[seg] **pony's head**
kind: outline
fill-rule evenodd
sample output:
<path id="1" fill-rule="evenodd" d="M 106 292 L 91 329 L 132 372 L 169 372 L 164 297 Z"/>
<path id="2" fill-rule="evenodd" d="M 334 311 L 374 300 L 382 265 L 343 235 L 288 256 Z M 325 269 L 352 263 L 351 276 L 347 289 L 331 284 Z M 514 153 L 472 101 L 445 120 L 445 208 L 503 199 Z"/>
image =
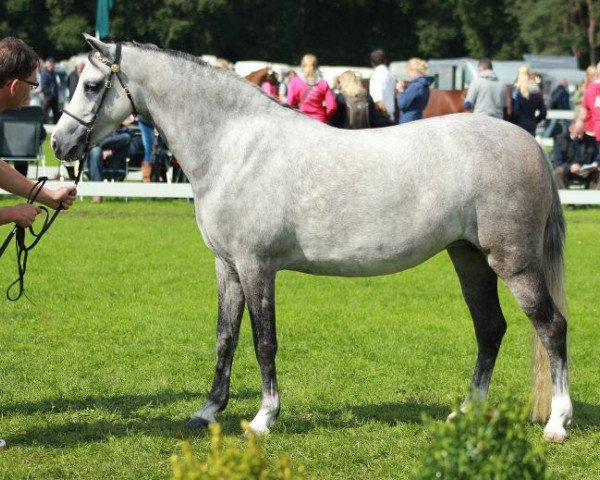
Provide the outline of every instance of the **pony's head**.
<path id="1" fill-rule="evenodd" d="M 132 104 L 116 75 L 120 75 L 126 87 L 128 82 L 127 76 L 120 73 L 120 48 L 115 44 L 104 43 L 88 34 L 84 34 L 86 41 L 92 48 L 79 79 L 78 85 L 67 107 L 64 111 L 52 135 L 52 147 L 57 157 L 63 160 L 74 160 L 79 158 L 83 155 L 86 144 L 95 145 L 105 137 L 115 131 L 119 125 L 132 111 Z"/>

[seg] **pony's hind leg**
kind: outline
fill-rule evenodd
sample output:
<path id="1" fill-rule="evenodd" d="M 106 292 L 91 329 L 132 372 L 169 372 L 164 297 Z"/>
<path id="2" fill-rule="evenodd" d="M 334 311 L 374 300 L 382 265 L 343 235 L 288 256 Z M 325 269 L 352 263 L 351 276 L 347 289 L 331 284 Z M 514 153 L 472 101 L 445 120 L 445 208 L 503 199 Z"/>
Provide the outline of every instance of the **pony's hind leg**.
<path id="1" fill-rule="evenodd" d="M 275 314 L 275 272 L 255 261 L 240 268 L 240 276 L 250 316 L 256 357 L 259 364 L 262 380 L 262 399 L 260 409 L 250 424 L 250 429 L 256 433 L 269 433 L 269 429 L 278 417 L 280 404 L 276 373 L 275 359 L 277 350 L 277 344 Z"/>
<path id="2" fill-rule="evenodd" d="M 506 323 L 500 307 L 497 288 L 497 275 L 489 266 L 482 252 L 471 245 L 455 245 L 447 249 L 459 278 L 463 295 L 472 317 L 478 346 L 478 354 L 471 385 L 471 396 L 481 399 L 486 399 L 491 378 L 499 350 L 506 328 Z M 454 412 L 449 416 L 450 420 L 455 416 Z"/>
<path id="3" fill-rule="evenodd" d="M 550 413 L 548 422 L 544 430 L 545 438 L 556 441 L 563 441 L 567 434 L 564 427 L 570 422 L 572 415 L 572 405 L 569 393 L 567 363 L 567 321 L 553 300 L 548 288 L 543 270 L 530 263 L 528 267 L 503 279 L 532 323 L 543 346 L 548 353 L 552 386 L 551 392 L 535 391 L 534 395 L 543 397 L 535 400 L 533 418 L 545 420 L 549 415 L 544 411 L 550 403 Z M 534 366 L 534 375 L 538 377 L 548 373 Z M 543 398 L 551 395 L 551 399 Z"/>
<path id="4" fill-rule="evenodd" d="M 224 409 L 227 405 L 229 397 L 230 377 L 234 352 L 238 342 L 240 326 L 245 302 L 242 288 L 236 271 L 224 261 L 216 259 L 216 268 L 218 287 L 218 319 L 216 348 L 217 354 L 215 374 L 209 398 L 206 404 L 188 420 L 188 426 L 200 426 L 215 422 L 216 413 Z"/>

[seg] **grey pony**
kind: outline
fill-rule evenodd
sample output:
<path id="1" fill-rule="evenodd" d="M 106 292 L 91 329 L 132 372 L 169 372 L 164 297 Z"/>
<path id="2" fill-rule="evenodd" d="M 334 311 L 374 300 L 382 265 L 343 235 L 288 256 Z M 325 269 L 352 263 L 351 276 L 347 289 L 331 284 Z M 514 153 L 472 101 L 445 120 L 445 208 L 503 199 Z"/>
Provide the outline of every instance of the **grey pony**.
<path id="1" fill-rule="evenodd" d="M 282 269 L 321 275 L 364 276 L 388 274 L 415 266 L 446 249 L 455 267 L 474 325 L 479 350 L 469 396 L 485 397 L 506 326 L 497 294 L 498 276 L 508 287 L 533 325 L 541 344 L 540 357 L 547 351 L 550 366 L 535 367 L 536 377 L 546 381 L 547 389 L 535 385 L 534 417 L 548 421 L 543 433 L 547 439 L 562 441 L 573 412 L 568 387 L 563 265 L 564 219 L 548 162 L 532 136 L 507 122 L 475 114 L 456 114 L 384 129 L 352 131 L 334 129 L 277 104 L 252 85 L 231 73 L 214 69 L 193 56 L 129 42 L 122 45 L 121 75 L 140 113 L 153 122 L 177 158 L 190 181 L 194 195 L 197 222 L 205 242 L 215 256 L 218 285 L 217 367 L 207 403 L 190 418 L 191 426 L 216 422 L 216 414 L 228 405 L 231 367 L 245 305 L 249 309 L 256 355 L 262 378 L 262 403 L 249 428 L 256 432 L 268 432 L 278 416 L 280 404 L 276 373 L 275 276 Z M 95 119 L 92 112 L 103 92 L 110 68 L 96 58 L 114 61 L 116 46 L 85 36 L 95 53 L 87 62 L 68 109 L 86 122 L 94 120 L 91 144 L 110 134 L 133 109 L 122 87 L 114 81 Z M 52 143 L 58 157 L 69 161 L 82 155 L 87 130 L 73 118 L 63 114 L 53 134 Z"/>

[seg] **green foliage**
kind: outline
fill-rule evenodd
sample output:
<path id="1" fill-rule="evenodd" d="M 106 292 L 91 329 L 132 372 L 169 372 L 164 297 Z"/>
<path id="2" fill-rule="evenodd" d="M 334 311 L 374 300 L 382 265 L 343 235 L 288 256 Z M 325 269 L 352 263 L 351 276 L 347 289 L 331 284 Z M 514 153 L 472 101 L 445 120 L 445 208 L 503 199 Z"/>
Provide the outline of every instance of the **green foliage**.
<path id="1" fill-rule="evenodd" d="M 520 58 L 524 52 L 523 44 L 515 33 L 514 25 L 518 24 L 517 19 L 513 17 L 509 8 L 510 0 L 457 0 L 457 10 L 469 55 L 475 57 L 489 56 L 498 59 L 502 58 L 507 59 Z"/>
<path id="2" fill-rule="evenodd" d="M 264 456 L 264 452 L 255 435 L 249 431 L 248 422 L 242 422 L 242 431 L 247 432 L 247 441 L 244 448 L 237 447 L 232 439 L 223 442 L 222 435 L 222 427 L 218 424 L 211 424 L 209 428 L 211 436 L 211 445 L 206 462 L 200 462 L 194 459 L 189 443 L 182 442 L 182 456 L 175 455 L 171 456 L 172 470 L 171 480 L 303 480 L 303 468 L 299 469 L 298 473 L 293 472 L 288 456 L 280 456 L 277 460 L 277 465 L 274 471 L 270 469 Z"/>
<path id="3" fill-rule="evenodd" d="M 519 18 L 519 36 L 531 52 L 544 54 L 565 55 L 574 55 L 578 57 L 582 68 L 597 62 L 597 54 L 599 42 L 598 35 L 598 23 L 600 19 L 600 8 L 593 2 L 586 0 L 574 0 L 567 2 L 560 0 L 545 0 L 541 3 L 537 0 L 520 0 L 510 10 Z"/>
<path id="4" fill-rule="evenodd" d="M 472 402 L 468 404 L 466 413 L 461 412 L 457 402 L 454 411 L 459 412 L 453 421 L 444 423 L 429 422 L 433 431 L 431 443 L 426 452 L 421 470 L 418 475 L 419 479 L 427 480 L 435 478 L 446 479 L 510 480 L 519 479 L 538 480 L 555 478 L 547 472 L 544 449 L 540 446 L 532 446 L 527 438 L 526 425 L 528 417 L 528 408 L 513 400 L 507 399 L 494 408 L 484 402 Z"/>

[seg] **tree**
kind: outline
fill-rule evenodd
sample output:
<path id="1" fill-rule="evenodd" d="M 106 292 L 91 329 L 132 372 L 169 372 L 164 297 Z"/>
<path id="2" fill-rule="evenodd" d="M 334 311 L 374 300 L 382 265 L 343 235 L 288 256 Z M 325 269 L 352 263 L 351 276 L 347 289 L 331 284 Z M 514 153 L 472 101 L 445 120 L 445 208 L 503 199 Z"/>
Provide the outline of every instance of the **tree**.
<path id="1" fill-rule="evenodd" d="M 520 20 L 520 35 L 529 50 L 534 53 L 561 55 L 573 55 L 578 59 L 579 65 L 583 68 L 590 64 L 595 65 L 598 59 L 598 21 L 600 17 L 600 9 L 593 0 L 574 0 L 567 2 L 560 0 L 522 0 L 511 7 Z"/>
<path id="2" fill-rule="evenodd" d="M 49 49 L 45 27 L 48 23 L 48 16 L 46 7 L 43 2 L 34 0 L 4 0 L 0 2 L 0 38 L 7 36 L 16 36 L 32 46 L 38 53 L 46 56 Z"/>
<path id="3" fill-rule="evenodd" d="M 485 56 L 500 59 L 508 59 L 521 58 L 523 51 L 523 45 L 518 34 L 518 21 L 513 15 L 509 7 L 509 0 L 457 0 L 457 12 L 460 19 L 468 55 L 477 58 Z"/>
<path id="4" fill-rule="evenodd" d="M 464 56 L 466 52 L 465 45 L 465 39 L 461 27 L 461 21 L 457 11 L 457 0 L 426 0 L 415 5 L 416 29 L 416 34 L 418 38 L 418 54 L 426 58 L 443 58 Z"/>

